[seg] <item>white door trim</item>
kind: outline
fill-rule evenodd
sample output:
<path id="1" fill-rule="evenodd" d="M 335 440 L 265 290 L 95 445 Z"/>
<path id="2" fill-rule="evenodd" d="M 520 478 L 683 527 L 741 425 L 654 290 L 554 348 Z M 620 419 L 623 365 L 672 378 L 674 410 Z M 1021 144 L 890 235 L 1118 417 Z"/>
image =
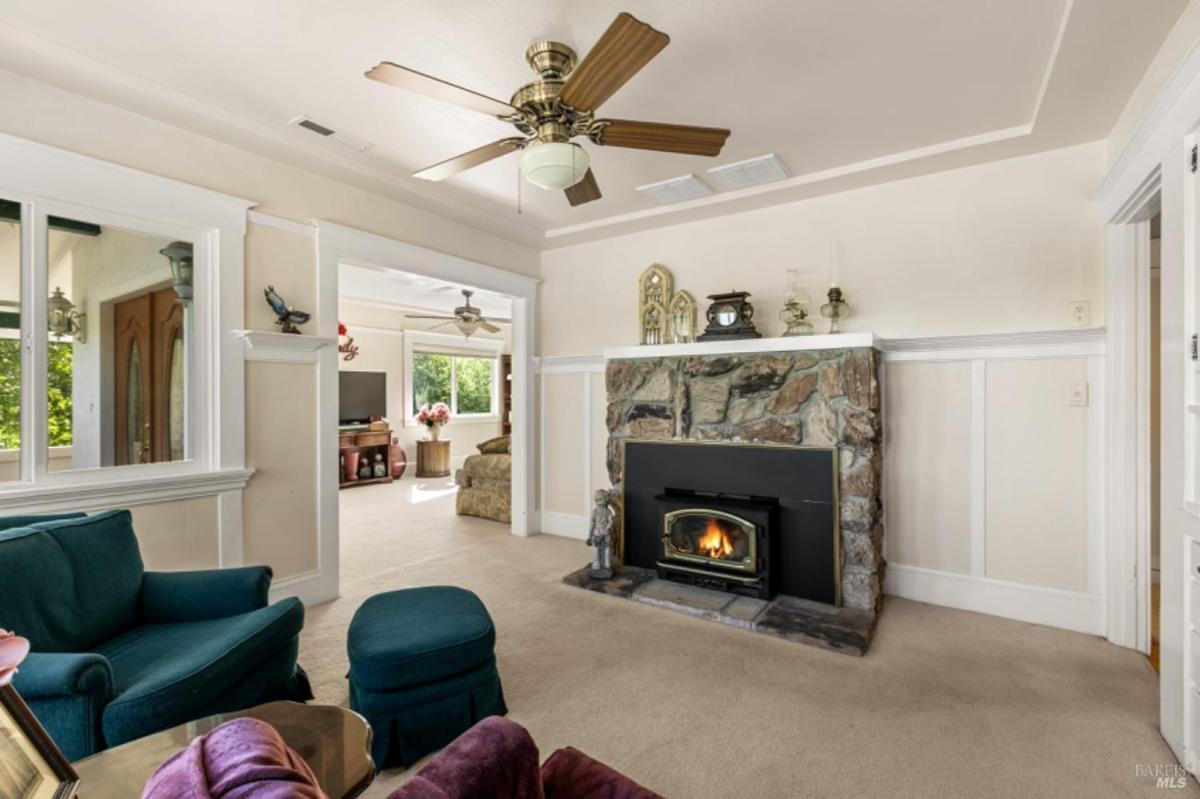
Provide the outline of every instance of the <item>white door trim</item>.
<path id="1" fill-rule="evenodd" d="M 1106 284 L 1109 363 L 1107 398 L 1109 448 L 1107 541 L 1109 600 L 1107 624 L 1109 641 L 1137 647 L 1144 642 L 1138 626 L 1147 622 L 1146 601 L 1139 601 L 1139 588 L 1148 583 L 1148 541 L 1139 528 L 1148 499 L 1139 443 L 1148 430 L 1147 398 L 1137 385 L 1147 353 L 1141 352 L 1148 327 L 1140 317 L 1148 286 L 1141 288 L 1139 276 L 1143 233 L 1138 229 L 1155 197 L 1161 208 L 1163 309 L 1162 366 L 1163 449 L 1161 479 L 1163 522 L 1160 537 L 1163 562 L 1181 564 L 1162 573 L 1160 648 L 1160 728 L 1166 742 L 1187 768 L 1195 768 L 1191 755 L 1197 745 L 1189 683 L 1188 620 L 1192 615 L 1184 596 L 1186 542 L 1200 536 L 1197 519 L 1188 512 L 1183 491 L 1185 455 L 1178 440 L 1186 401 L 1183 385 L 1187 333 L 1183 293 L 1184 269 L 1195 269 L 1196 203 L 1189 156 L 1200 120 L 1200 45 L 1197 41 L 1159 95 L 1095 194 L 1106 224 Z"/>
<path id="2" fill-rule="evenodd" d="M 343 263 L 419 274 L 509 296 L 512 302 L 513 426 L 512 453 L 512 534 L 524 537 L 536 531 L 532 516 L 535 460 L 532 456 L 535 437 L 532 395 L 536 326 L 537 278 L 521 274 L 326 221 L 314 220 L 317 232 L 317 337 L 336 338 L 338 315 L 338 267 Z M 337 349 L 325 346 L 318 351 L 319 412 L 318 477 L 317 505 L 319 522 L 317 601 L 336 599 L 339 593 L 339 549 L 337 451 Z"/>

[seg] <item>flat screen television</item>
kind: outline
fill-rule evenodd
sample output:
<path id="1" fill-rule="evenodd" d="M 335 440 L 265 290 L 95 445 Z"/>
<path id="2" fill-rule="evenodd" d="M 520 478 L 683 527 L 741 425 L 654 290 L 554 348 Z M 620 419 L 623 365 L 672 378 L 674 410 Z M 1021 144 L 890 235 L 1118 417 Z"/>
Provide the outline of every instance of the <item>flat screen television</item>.
<path id="1" fill-rule="evenodd" d="M 339 375 L 339 422 L 344 425 L 368 422 L 374 416 L 382 417 L 386 415 L 386 372 L 341 371 Z"/>

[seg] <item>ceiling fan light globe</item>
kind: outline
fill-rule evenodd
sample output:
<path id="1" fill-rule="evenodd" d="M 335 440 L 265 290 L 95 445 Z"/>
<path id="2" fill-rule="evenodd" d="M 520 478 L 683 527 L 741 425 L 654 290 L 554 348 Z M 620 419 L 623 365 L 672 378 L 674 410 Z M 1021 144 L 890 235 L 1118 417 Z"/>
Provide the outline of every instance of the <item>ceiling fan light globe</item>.
<path id="1" fill-rule="evenodd" d="M 586 150 L 577 144 L 569 142 L 548 142 L 527 145 L 522 152 L 520 158 L 521 171 L 527 181 L 534 185 L 547 190 L 562 190 L 574 185 L 584 178 L 590 165 L 590 160 Z"/>

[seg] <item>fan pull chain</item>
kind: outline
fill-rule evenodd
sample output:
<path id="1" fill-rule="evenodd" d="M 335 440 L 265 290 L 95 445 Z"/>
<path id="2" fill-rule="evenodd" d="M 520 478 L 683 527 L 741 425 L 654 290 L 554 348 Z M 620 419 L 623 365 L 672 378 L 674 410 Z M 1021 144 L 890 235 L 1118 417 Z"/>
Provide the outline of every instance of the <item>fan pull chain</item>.
<path id="1" fill-rule="evenodd" d="M 522 187 L 523 179 L 520 162 L 518 159 L 518 169 L 516 170 L 517 180 L 517 211 L 518 215 L 522 214 Z"/>

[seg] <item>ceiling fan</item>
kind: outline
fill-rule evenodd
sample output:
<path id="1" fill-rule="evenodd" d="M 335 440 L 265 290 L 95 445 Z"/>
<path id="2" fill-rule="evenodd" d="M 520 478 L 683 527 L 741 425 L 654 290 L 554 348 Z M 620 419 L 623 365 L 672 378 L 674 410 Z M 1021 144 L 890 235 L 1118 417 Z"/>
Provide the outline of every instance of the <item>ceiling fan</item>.
<path id="1" fill-rule="evenodd" d="M 465 299 L 465 304 L 454 309 L 452 316 L 432 315 L 405 315 L 408 319 L 442 320 L 442 324 L 434 325 L 431 330 L 454 324 L 465 337 L 469 338 L 476 330 L 481 328 L 490 333 L 499 333 L 501 329 L 492 323 L 510 324 L 512 320 L 508 319 L 486 317 L 480 309 L 471 305 L 470 299 L 474 292 L 467 289 L 461 289 Z"/>
<path id="2" fill-rule="evenodd" d="M 536 41 L 526 50 L 526 60 L 540 78 L 520 87 L 506 103 L 391 62 L 382 62 L 364 74 L 370 79 L 456 104 L 510 123 L 523 135 L 501 139 L 414 173 L 414 177 L 437 182 L 511 152 L 521 150 L 520 169 L 528 181 L 544 189 L 562 190 L 573 207 L 602 197 L 586 150 L 570 139 L 586 136 L 593 144 L 709 156 L 717 156 L 731 131 L 726 129 L 625 120 L 595 118 L 595 111 L 667 45 L 670 37 L 622 11 L 578 66 L 575 52 L 562 42 Z"/>

